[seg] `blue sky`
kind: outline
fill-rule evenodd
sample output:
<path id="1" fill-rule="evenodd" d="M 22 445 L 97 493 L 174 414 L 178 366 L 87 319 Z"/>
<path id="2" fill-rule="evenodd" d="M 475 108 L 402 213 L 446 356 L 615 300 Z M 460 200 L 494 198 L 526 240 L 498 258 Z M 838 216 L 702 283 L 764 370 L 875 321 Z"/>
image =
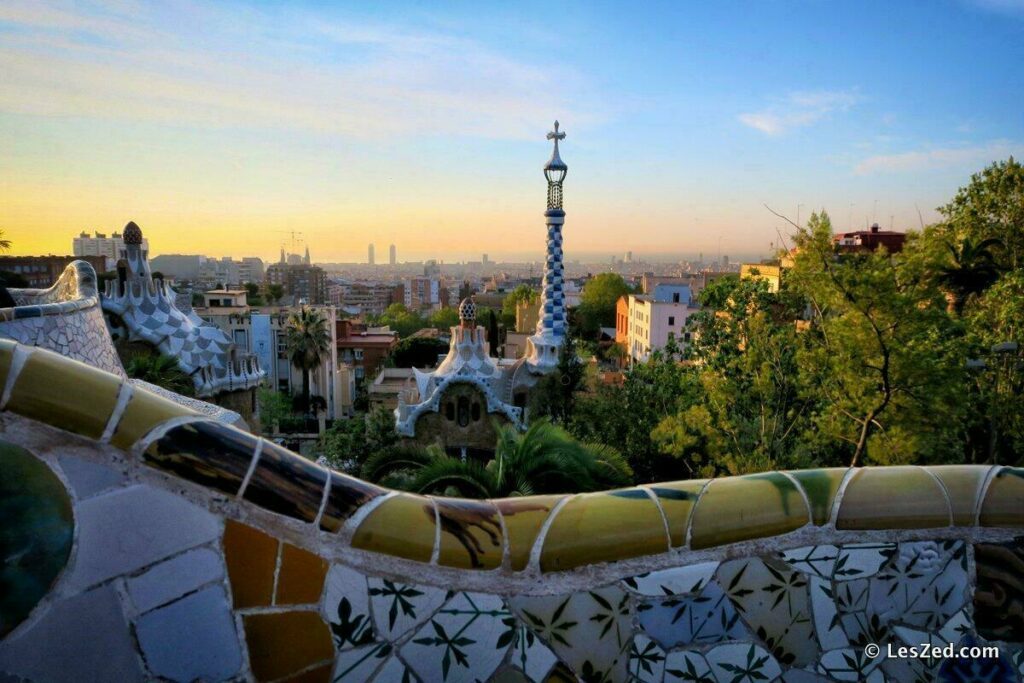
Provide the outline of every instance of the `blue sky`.
<path id="1" fill-rule="evenodd" d="M 363 259 L 367 242 L 399 244 L 399 258 L 540 258 L 544 188 L 539 168 L 550 152 L 543 136 L 557 116 L 567 132 L 566 247 L 570 257 L 596 257 L 628 250 L 648 256 L 723 251 L 740 258 L 766 251 L 780 224 L 762 204 L 795 216 L 824 206 L 840 229 L 873 219 L 901 230 L 936 218 L 934 208 L 992 160 L 1024 154 L 1024 1 L 669 3 L 289 3 L 111 2 L 55 4 L 6 0 L 0 7 L 0 199 L 8 209 L 3 227 L 19 252 L 66 251 L 79 229 L 114 229 L 131 218 L 143 225 L 155 251 L 274 256 L 286 230 L 301 229 L 317 260 Z"/>

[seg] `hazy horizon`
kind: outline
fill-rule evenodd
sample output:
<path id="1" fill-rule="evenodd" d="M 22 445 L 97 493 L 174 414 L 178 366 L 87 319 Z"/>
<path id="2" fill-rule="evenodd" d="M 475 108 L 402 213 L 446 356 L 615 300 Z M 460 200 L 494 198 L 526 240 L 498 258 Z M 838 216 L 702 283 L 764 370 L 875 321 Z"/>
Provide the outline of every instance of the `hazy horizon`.
<path id="1" fill-rule="evenodd" d="M 378 261 L 387 261 L 387 244 L 398 244 L 399 260 L 477 260 L 484 251 L 495 261 L 541 259 L 544 245 L 542 166 L 551 152 L 545 134 L 557 117 L 568 135 L 561 152 L 567 164 L 565 245 L 567 260 L 596 261 L 631 250 L 637 259 L 662 254 L 727 254 L 735 260 L 765 255 L 784 225 L 763 204 L 795 218 L 824 207 L 840 231 L 874 222 L 903 231 L 937 219 L 936 209 L 975 173 L 995 160 L 1024 155 L 1024 124 L 1015 93 L 1024 88 L 1024 1 L 1000 0 L 841 4 L 816 2 L 663 4 L 529 3 L 506 7 L 457 2 L 431 8 L 414 2 L 340 8 L 304 1 L 150 3 L 116 0 L 66 4 L 9 0 L 0 6 L 0 183 L 3 229 L 16 254 L 70 253 L 72 237 L 84 230 L 110 233 L 133 219 L 143 228 L 155 254 L 256 255 L 272 261 L 296 229 L 319 262 L 365 262 L 367 243 L 376 242 Z"/>

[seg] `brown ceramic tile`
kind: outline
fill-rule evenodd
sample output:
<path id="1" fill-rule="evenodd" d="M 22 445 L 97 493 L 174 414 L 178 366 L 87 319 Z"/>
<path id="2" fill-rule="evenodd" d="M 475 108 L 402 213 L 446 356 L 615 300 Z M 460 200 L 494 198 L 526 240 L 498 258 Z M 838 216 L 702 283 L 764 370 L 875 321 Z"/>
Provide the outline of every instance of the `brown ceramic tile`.
<path id="1" fill-rule="evenodd" d="M 828 468 L 794 471 L 788 473 L 795 478 L 806 493 L 810 507 L 814 524 L 820 526 L 825 524 L 829 521 L 837 492 L 849 469 L 845 468 Z"/>
<path id="2" fill-rule="evenodd" d="M 953 516 L 953 525 L 958 526 L 974 526 L 983 484 L 991 468 L 983 465 L 950 465 L 926 467 L 928 471 L 939 478 L 948 495 Z"/>
<path id="3" fill-rule="evenodd" d="M 950 514 L 944 493 L 938 482 L 923 468 L 912 466 L 865 467 L 855 473 L 846 488 L 841 501 L 836 524 L 837 529 L 893 529 L 946 527 L 950 525 Z"/>
<path id="4" fill-rule="evenodd" d="M 517 497 L 493 501 L 502 514 L 508 538 L 510 567 L 513 571 L 521 571 L 527 566 L 534 543 L 543 524 L 556 504 L 568 496 L 562 495 L 548 495 L 544 496 Z"/>
<path id="5" fill-rule="evenodd" d="M 1024 527 L 1024 468 L 1002 467 L 991 480 L 986 493 L 979 518 L 980 526 L 997 527 Z"/>
<path id="6" fill-rule="evenodd" d="M 244 492 L 244 498 L 268 510 L 307 522 L 312 522 L 318 514 L 327 478 L 327 470 L 301 456 L 268 441 L 264 440 L 259 462 Z"/>
<path id="7" fill-rule="evenodd" d="M 441 527 L 440 549 L 438 563 L 442 565 L 470 569 L 493 569 L 501 566 L 503 552 L 503 537 L 501 523 L 495 506 L 489 502 L 446 498 L 435 498 Z"/>
<path id="8" fill-rule="evenodd" d="M 674 548 L 685 545 L 689 519 L 701 491 L 709 480 L 701 479 L 653 484 L 647 487 L 656 495 L 664 513 L 669 529 L 671 544 Z"/>
<path id="9" fill-rule="evenodd" d="M 286 543 L 283 545 L 275 601 L 276 605 L 295 604 L 313 604 L 319 602 L 328 566 L 327 562 L 314 554 Z"/>
<path id="10" fill-rule="evenodd" d="M 541 570 L 547 572 L 562 571 L 589 564 L 614 561 L 665 552 L 669 547 L 662 514 L 644 490 L 635 488 L 599 493 L 578 495 L 565 504 L 557 514 L 545 538 L 540 560 Z"/>
<path id="11" fill-rule="evenodd" d="M 154 428 L 173 417 L 199 414 L 194 411 L 134 385 L 132 395 L 110 441 L 114 446 L 127 450 Z"/>
<path id="12" fill-rule="evenodd" d="M 253 435 L 215 421 L 200 421 L 187 423 L 171 429 L 149 446 L 142 456 L 146 464 L 208 487 L 233 495 L 237 494 L 252 462 L 258 439 Z"/>
<path id="13" fill-rule="evenodd" d="M 18 414 L 70 431 L 94 438 L 102 436 L 116 403 L 122 380 L 117 376 L 40 349 L 34 349 L 16 381 L 7 409 Z"/>
<path id="14" fill-rule="evenodd" d="M 227 520 L 223 541 L 225 560 L 231 585 L 234 609 L 271 605 L 278 551 L 278 540 L 258 530 L 231 520 Z"/>
<path id="15" fill-rule="evenodd" d="M 334 651 L 330 633 L 327 626 L 316 611 L 292 611 L 288 612 L 248 614 L 243 616 L 243 621 L 252 672 L 257 681 L 272 681 L 295 674 L 319 662 L 333 658 Z"/>
<path id="16" fill-rule="evenodd" d="M 793 482 L 781 473 L 773 472 L 712 480 L 698 503 L 691 522 L 691 548 L 698 549 L 787 533 L 808 524 L 810 519 L 804 498 Z"/>
<path id="17" fill-rule="evenodd" d="M 353 537 L 352 547 L 423 562 L 429 561 L 433 553 L 436 523 L 432 499 L 403 492 L 383 502 L 362 521 Z"/>
<path id="18" fill-rule="evenodd" d="M 281 683 L 330 683 L 332 679 L 333 662 L 324 665 L 284 679 L 281 679 Z"/>
<path id="19" fill-rule="evenodd" d="M 327 501 L 320 522 L 320 528 L 326 531 L 337 532 L 354 512 L 364 504 L 387 492 L 387 490 L 356 478 L 331 470 L 330 475 L 331 483 Z"/>

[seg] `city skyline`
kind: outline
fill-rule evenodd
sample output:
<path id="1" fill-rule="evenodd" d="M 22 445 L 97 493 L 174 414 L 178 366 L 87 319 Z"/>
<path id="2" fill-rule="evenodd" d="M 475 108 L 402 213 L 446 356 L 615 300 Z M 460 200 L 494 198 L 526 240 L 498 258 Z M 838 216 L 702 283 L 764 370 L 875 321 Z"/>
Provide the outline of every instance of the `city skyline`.
<path id="1" fill-rule="evenodd" d="M 155 254 L 256 255 L 271 263 L 292 230 L 301 230 L 318 263 L 365 261 L 367 244 L 398 245 L 402 261 L 445 260 L 537 261 L 543 257 L 534 239 L 542 234 L 544 135 L 555 117 L 563 122 L 572 169 L 566 181 L 567 259 L 600 262 L 632 250 L 636 259 L 729 255 L 734 259 L 766 254 L 782 225 L 763 204 L 794 217 L 825 207 L 839 230 L 863 228 L 869 222 L 906 230 L 938 218 L 934 209 L 992 160 L 1024 154 L 1024 124 L 1007 95 L 1024 86 L 1024 4 L 1010 0 L 841 6 L 799 2 L 749 7 L 566 5 L 555 30 L 544 5 L 465 12 L 462 5 L 428 12 L 414 5 L 358 12 L 297 3 L 119 7 L 115 4 L 4 3 L 0 10 L 0 133 L 4 230 L 15 254 L 64 253 L 81 230 L 113 232 L 132 219 L 147 229 Z"/>

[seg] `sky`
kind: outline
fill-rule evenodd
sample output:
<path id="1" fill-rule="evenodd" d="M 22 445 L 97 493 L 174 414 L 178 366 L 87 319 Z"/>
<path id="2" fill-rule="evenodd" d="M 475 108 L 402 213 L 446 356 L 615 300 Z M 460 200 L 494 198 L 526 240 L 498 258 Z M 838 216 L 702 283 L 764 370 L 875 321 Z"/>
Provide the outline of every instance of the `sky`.
<path id="1" fill-rule="evenodd" d="M 565 249 L 568 260 L 605 259 L 612 254 L 661 259 L 728 254 L 734 259 L 762 256 L 789 231 L 764 205 L 803 222 L 812 210 L 826 209 L 840 231 L 878 221 L 884 228 L 911 229 L 939 218 L 935 209 L 993 160 L 1024 156 L 1024 0 L 676 2 L 440 3 L 109 1 L 63 3 L 5 0 L 0 3 L 0 226 L 16 254 L 70 253 L 72 238 L 82 230 L 111 232 L 134 219 L 149 239 L 152 253 L 277 257 L 280 248 L 311 251 L 314 262 L 363 261 L 371 241 L 380 260 L 394 242 L 400 260 L 540 259 L 544 248 L 545 181 L 540 170 L 551 152 L 545 136 L 557 117 L 567 135 L 560 149 L 569 169 L 565 184 Z"/>

